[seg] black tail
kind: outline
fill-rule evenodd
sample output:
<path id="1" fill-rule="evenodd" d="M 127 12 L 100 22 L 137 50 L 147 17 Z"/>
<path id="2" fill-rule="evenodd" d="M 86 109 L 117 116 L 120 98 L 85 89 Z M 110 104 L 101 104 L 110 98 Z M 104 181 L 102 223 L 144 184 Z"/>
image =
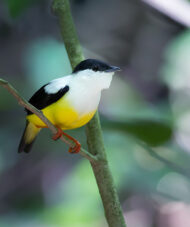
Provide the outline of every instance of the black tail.
<path id="1" fill-rule="evenodd" d="M 36 137 L 40 130 L 40 128 L 37 128 L 33 123 L 26 121 L 26 124 L 23 135 L 22 136 L 18 149 L 18 153 L 24 152 L 29 153 L 36 138 Z"/>

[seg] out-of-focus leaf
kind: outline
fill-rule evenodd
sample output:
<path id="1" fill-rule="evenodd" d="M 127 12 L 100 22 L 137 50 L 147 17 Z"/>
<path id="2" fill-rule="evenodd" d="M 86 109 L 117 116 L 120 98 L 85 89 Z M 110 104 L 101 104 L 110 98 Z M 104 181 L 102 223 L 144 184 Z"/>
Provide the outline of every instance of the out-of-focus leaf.
<path id="1" fill-rule="evenodd" d="M 38 1 L 36 0 L 4 0 L 8 7 L 10 15 L 14 18 L 18 16 L 26 9 L 36 2 L 39 2 L 39 0 Z"/>
<path id="2" fill-rule="evenodd" d="M 162 193 L 168 194 L 169 196 L 173 196 L 173 198 L 177 198 L 179 200 L 186 201 L 188 204 L 190 201 L 190 197 L 189 193 L 190 187 L 190 183 L 188 179 L 184 176 L 178 173 L 172 172 L 169 173 L 165 175 L 161 178 L 157 187 L 157 190 Z"/>
<path id="3" fill-rule="evenodd" d="M 25 64 L 25 68 L 26 74 L 28 77 L 31 85 L 35 87 L 37 89 L 44 84 L 45 84 L 51 80 L 66 75 L 70 74 L 72 71 L 71 67 L 66 50 L 64 45 L 53 38 L 49 37 L 44 37 L 46 38 L 34 40 L 30 43 L 29 43 L 28 47 L 25 52 L 23 60 Z"/>
<path id="4" fill-rule="evenodd" d="M 190 129 L 189 125 L 190 117 L 190 82 L 189 84 L 190 78 L 190 66 L 189 62 L 190 56 L 190 28 L 181 33 L 170 42 L 166 49 L 165 54 L 165 60 L 161 72 L 162 78 L 164 82 L 170 89 L 170 103 L 174 118 L 175 118 L 175 137 L 178 144 L 182 149 L 189 152 L 190 148 Z"/>
<path id="5" fill-rule="evenodd" d="M 76 165 L 76 166 L 67 177 L 67 180 L 61 181 L 53 197 L 58 198 L 61 202 L 47 210 L 44 214 L 45 221 L 50 224 L 53 223 L 57 226 L 78 227 L 83 227 L 92 226 L 90 227 L 100 226 L 99 222 L 101 222 L 103 212 L 95 180 L 93 174 L 92 170 L 89 164 L 86 160 L 83 160 Z"/>
<path id="6" fill-rule="evenodd" d="M 170 43 L 167 47 L 165 51 L 165 61 L 161 69 L 162 80 L 164 81 L 169 88 L 173 91 L 188 89 L 189 89 L 190 85 L 189 86 L 190 72 L 190 67 L 189 63 L 190 53 L 190 44 L 189 46 L 190 40 L 190 30 L 188 29 L 183 32 L 173 40 Z"/>
<path id="7" fill-rule="evenodd" d="M 107 121 L 109 120 L 104 120 L 103 122 L 104 126 L 109 128 L 112 129 L 121 130 L 132 135 L 148 144 L 148 145 L 153 146 L 157 146 L 162 144 L 170 140 L 172 135 L 172 128 L 168 123 L 154 120 L 141 119 L 143 120 L 138 119 L 137 120 L 125 121 L 114 120 Z"/>

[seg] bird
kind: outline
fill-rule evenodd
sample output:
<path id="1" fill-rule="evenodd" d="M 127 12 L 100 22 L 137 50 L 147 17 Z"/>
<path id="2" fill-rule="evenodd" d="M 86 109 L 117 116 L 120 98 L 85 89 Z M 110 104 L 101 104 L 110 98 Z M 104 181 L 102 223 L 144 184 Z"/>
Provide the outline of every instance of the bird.
<path id="1" fill-rule="evenodd" d="M 116 71 L 120 71 L 119 67 L 110 65 L 102 61 L 95 59 L 87 59 L 82 61 L 76 66 L 71 74 L 53 80 L 43 86 L 29 99 L 29 103 L 38 109 L 41 110 L 44 115 L 58 130 L 56 134 L 51 139 L 57 140 L 63 135 L 75 142 L 75 146 L 69 148 L 69 152 L 73 153 L 77 153 L 80 151 L 81 145 L 77 140 L 64 132 L 64 131 L 81 127 L 89 122 L 97 111 L 100 100 L 102 90 L 109 88 L 114 74 Z M 43 121 L 39 117 L 26 109 L 26 124 L 23 135 L 22 135 L 18 149 L 18 153 L 24 152 L 29 153 L 36 138 L 41 129 L 47 127 Z"/>

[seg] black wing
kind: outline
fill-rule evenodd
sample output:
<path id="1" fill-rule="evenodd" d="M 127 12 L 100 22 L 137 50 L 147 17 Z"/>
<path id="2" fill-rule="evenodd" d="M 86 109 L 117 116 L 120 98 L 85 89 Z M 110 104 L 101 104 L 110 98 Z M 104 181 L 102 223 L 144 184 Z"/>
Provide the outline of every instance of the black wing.
<path id="1" fill-rule="evenodd" d="M 40 109 L 40 110 L 48 106 L 57 101 L 69 91 L 69 86 L 67 85 L 63 88 L 62 88 L 56 93 L 50 94 L 46 93 L 45 89 L 44 88 L 49 84 L 47 84 L 43 86 L 30 98 L 29 103 L 31 104 L 38 109 Z M 26 109 L 27 115 L 32 114 L 32 112 Z"/>

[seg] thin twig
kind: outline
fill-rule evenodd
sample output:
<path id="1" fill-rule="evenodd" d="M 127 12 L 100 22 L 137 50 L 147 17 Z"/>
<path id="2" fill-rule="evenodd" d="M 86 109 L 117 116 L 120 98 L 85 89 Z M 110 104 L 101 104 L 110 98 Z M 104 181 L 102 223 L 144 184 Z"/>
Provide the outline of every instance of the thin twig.
<path id="1" fill-rule="evenodd" d="M 175 170 L 174 171 L 179 173 L 189 178 L 190 178 L 190 173 L 189 171 L 174 163 L 166 159 L 155 152 L 154 149 L 153 149 L 147 145 L 143 143 L 140 143 L 139 141 L 140 146 L 141 146 L 154 158 L 158 160 L 163 163 L 171 169 Z"/>
<path id="2" fill-rule="evenodd" d="M 19 104 L 20 105 L 27 109 L 39 117 L 47 126 L 51 131 L 54 134 L 58 133 L 57 132 L 57 128 L 45 117 L 43 113 L 28 102 L 24 99 L 12 85 L 8 82 L 0 78 L 0 85 L 7 89 L 9 93 L 10 93 L 15 97 Z M 87 151 L 85 149 L 81 148 L 79 153 L 90 161 L 92 162 L 97 161 L 97 157 L 93 155 Z M 65 136 L 61 136 L 60 138 L 63 142 L 67 143 L 70 147 L 74 147 L 75 146 L 74 142 L 70 140 L 66 137 Z"/>

